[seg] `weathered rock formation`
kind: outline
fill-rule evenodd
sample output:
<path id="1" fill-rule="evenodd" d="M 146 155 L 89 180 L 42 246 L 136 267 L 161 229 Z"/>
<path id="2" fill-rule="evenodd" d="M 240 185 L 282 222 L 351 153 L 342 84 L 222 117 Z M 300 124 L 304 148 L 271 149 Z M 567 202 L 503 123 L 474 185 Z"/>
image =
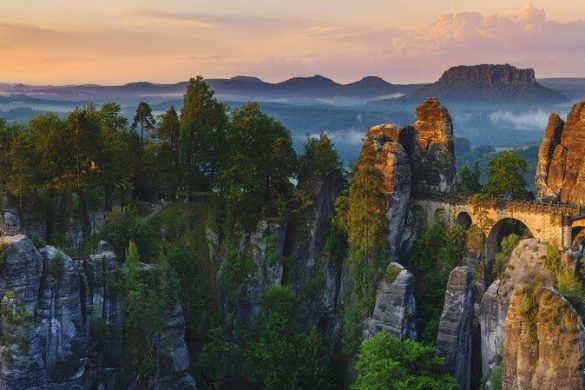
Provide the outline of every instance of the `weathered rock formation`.
<path id="1" fill-rule="evenodd" d="M 363 322 L 363 333 L 362 338 L 367 339 L 379 332 L 383 331 L 394 337 L 398 337 L 402 339 L 416 339 L 416 305 L 414 297 L 414 275 L 398 263 L 391 263 L 388 267 L 387 275 L 394 278 L 394 280 L 388 280 L 388 276 L 381 281 L 376 294 L 376 298 L 375 307 L 372 316 L 367 318 Z"/>
<path id="2" fill-rule="evenodd" d="M 509 390 L 569 390 L 585 388 L 585 328 L 580 317 L 566 300 L 554 290 L 535 286 L 526 286 L 513 292 L 504 327 L 503 366 L 503 388 Z"/>
<path id="3" fill-rule="evenodd" d="M 473 274 L 469 267 L 462 266 L 454 268 L 450 275 L 445 294 L 445 301 L 439 325 L 437 341 L 437 353 L 445 358 L 448 370 L 456 378 L 461 390 L 467 390 L 471 388 L 472 345 L 473 335 L 474 307 L 472 285 L 473 287 Z"/>
<path id="4" fill-rule="evenodd" d="M 585 190 L 585 100 L 573 106 L 565 122 L 556 114 L 551 114 L 539 151 L 539 159 L 536 177 L 536 186 L 540 196 L 545 198 L 580 204 L 585 200 L 583 194 Z"/>
<path id="5" fill-rule="evenodd" d="M 555 276 L 546 263 L 546 254 L 547 248 L 545 244 L 536 239 L 525 239 L 520 242 L 512 253 L 503 276 L 492 283 L 482 298 L 479 313 L 481 333 L 482 372 L 486 377 L 495 365 L 500 364 L 503 342 L 503 329 L 510 302 L 510 298 L 514 290 L 525 283 L 534 281 L 539 282 L 546 287 L 554 286 Z"/>
<path id="6" fill-rule="evenodd" d="M 456 176 L 452 121 L 449 113 L 446 108 L 442 106 L 436 98 L 429 98 L 416 108 L 415 115 L 415 122 L 413 126 L 416 137 L 416 145 L 411 156 L 413 172 L 413 181 L 416 188 L 428 191 L 453 192 L 455 188 Z"/>
<path id="7" fill-rule="evenodd" d="M 454 192 L 456 179 L 452 121 L 448 112 L 435 98 L 425 100 L 416 108 L 414 125 L 401 128 L 392 124 L 379 125 L 369 129 L 367 140 L 373 142 L 377 155 L 377 166 L 383 173 L 385 191 L 388 197 L 388 206 L 387 213 L 389 222 L 388 239 L 390 245 L 391 261 L 406 263 L 416 235 L 417 226 L 411 205 L 412 194 L 416 191 L 431 192 Z"/>
<path id="8" fill-rule="evenodd" d="M 50 246 L 37 250 L 30 239 L 23 235 L 0 237 L 0 257 L 2 261 L 0 272 L 0 288 L 1 304 L 0 331 L 3 339 L 0 345 L 0 388 L 21 389 L 37 388 L 42 389 L 53 389 L 126 388 L 131 378 L 122 376 L 120 370 L 123 344 L 124 299 L 116 291 L 113 285 L 119 275 L 121 266 L 105 243 L 100 243 L 101 253 L 84 260 L 76 262 L 60 251 Z M 195 388 L 195 383 L 188 373 L 189 359 L 184 339 L 185 325 L 180 304 L 170 312 L 170 320 L 164 333 L 165 344 L 162 349 L 164 363 L 161 368 L 162 384 L 170 388 L 178 384 L 184 388 Z M 98 348 L 89 331 L 90 318 L 94 316 L 101 317 L 111 333 L 109 345 Z"/>

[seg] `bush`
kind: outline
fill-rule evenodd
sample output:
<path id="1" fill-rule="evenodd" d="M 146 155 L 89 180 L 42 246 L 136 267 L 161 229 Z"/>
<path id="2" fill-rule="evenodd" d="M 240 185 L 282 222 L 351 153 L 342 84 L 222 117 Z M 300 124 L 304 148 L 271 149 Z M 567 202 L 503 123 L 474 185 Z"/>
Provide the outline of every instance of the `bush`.
<path id="1" fill-rule="evenodd" d="M 51 260 L 48 266 L 47 270 L 49 275 L 58 280 L 62 278 L 65 273 L 65 255 L 60 250 L 56 250 L 54 257 Z"/>
<path id="2" fill-rule="evenodd" d="M 396 266 L 397 265 L 390 264 L 387 268 L 384 277 L 384 281 L 389 284 L 393 283 L 396 279 L 400 273 L 402 271 L 400 267 Z"/>
<path id="3" fill-rule="evenodd" d="M 502 250 L 496 254 L 495 258 L 494 269 L 494 273 L 497 279 L 498 278 L 502 277 L 506 269 L 511 255 L 520 240 L 519 236 L 513 233 L 503 239 L 501 244 Z"/>
<path id="4" fill-rule="evenodd" d="M 39 235 L 33 234 L 31 237 L 33 244 L 36 248 L 42 248 L 46 246 L 47 245 L 45 239 Z"/>
<path id="5" fill-rule="evenodd" d="M 362 343 L 356 365 L 357 379 L 351 387 L 352 390 L 389 389 L 405 389 L 454 390 L 458 388 L 456 381 L 452 376 L 440 374 L 445 371 L 443 358 L 436 356 L 436 351 L 434 347 L 425 345 L 411 340 L 402 341 L 397 338 L 388 336 L 385 332 L 381 332 Z"/>
<path id="6" fill-rule="evenodd" d="M 325 340 L 321 334 L 314 329 L 307 333 L 303 332 L 294 295 L 286 287 L 278 286 L 272 286 L 267 288 L 260 298 L 261 314 L 249 333 L 244 349 L 244 375 L 250 382 L 260 385 L 263 389 L 302 388 L 322 389 L 330 388 L 329 373 L 327 367 L 327 350 Z"/>
<path id="7" fill-rule="evenodd" d="M 458 226 L 448 227 L 442 222 L 438 222 L 425 228 L 416 240 L 410 265 L 416 277 L 415 298 L 417 302 L 418 330 L 421 341 L 428 344 L 435 344 L 438 331 L 438 326 L 444 303 L 445 290 L 451 270 L 462 263 L 465 256 L 464 251 L 466 236 L 465 230 Z"/>
<path id="8" fill-rule="evenodd" d="M 116 252 L 119 256 L 123 256 L 131 240 L 136 243 L 142 261 L 146 262 L 150 262 L 155 259 L 157 252 L 157 235 L 152 225 L 146 219 L 141 217 L 137 209 L 131 205 L 126 207 L 115 208 L 108 214 L 105 222 L 102 226 L 99 232 L 99 238 L 112 244 Z"/>
<path id="9" fill-rule="evenodd" d="M 7 247 L 7 243 L 2 241 L 0 241 L 0 264 L 2 264 L 6 261 L 7 257 L 6 249 Z"/>
<path id="10" fill-rule="evenodd" d="M 99 314 L 94 307 L 89 321 L 89 333 L 92 338 L 97 341 L 101 348 L 102 348 L 108 345 L 111 339 L 111 334 L 110 330 L 105 321 Z"/>

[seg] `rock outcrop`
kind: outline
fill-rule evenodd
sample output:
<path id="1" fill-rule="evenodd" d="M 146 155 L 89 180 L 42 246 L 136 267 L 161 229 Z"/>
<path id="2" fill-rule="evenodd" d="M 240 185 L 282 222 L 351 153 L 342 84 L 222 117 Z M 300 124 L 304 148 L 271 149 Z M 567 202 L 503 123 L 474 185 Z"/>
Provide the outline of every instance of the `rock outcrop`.
<path id="1" fill-rule="evenodd" d="M 494 367 L 500 363 L 503 343 L 503 329 L 510 302 L 510 298 L 515 289 L 527 282 L 536 281 L 547 287 L 554 286 L 555 276 L 546 263 L 547 246 L 535 238 L 521 240 L 512 253 L 505 271 L 502 277 L 491 284 L 482 298 L 479 313 L 481 333 L 482 373 L 486 377 Z"/>
<path id="2" fill-rule="evenodd" d="M 114 284 L 122 271 L 115 255 L 107 243 L 100 243 L 100 253 L 85 260 L 75 261 L 54 247 L 46 246 L 39 251 L 25 235 L 0 236 L 0 257 L 2 264 L 0 271 L 0 292 L 1 300 L 0 330 L 2 337 L 0 344 L 0 388 L 15 389 L 125 388 L 128 384 L 128 378 L 121 374 L 121 359 L 123 352 L 124 297 L 115 291 Z M 184 338 L 185 325 L 181 307 L 177 304 L 170 313 L 170 320 L 163 334 L 164 345 L 161 349 L 164 363 L 161 369 L 162 383 L 167 388 L 195 388 L 194 379 L 188 374 L 189 358 Z M 90 333 L 90 322 L 96 316 L 102 319 L 112 336 L 107 346 L 99 346 Z"/>
<path id="3" fill-rule="evenodd" d="M 426 100 L 417 107 L 415 113 L 415 122 L 413 126 L 416 136 L 416 146 L 411 157 L 412 163 L 414 185 L 417 189 L 434 192 L 453 192 L 455 188 L 456 176 L 452 121 L 449 113 L 446 108 L 442 106 L 436 98 L 431 98 Z"/>
<path id="4" fill-rule="evenodd" d="M 472 347 L 473 335 L 474 308 L 473 295 L 473 274 L 469 267 L 461 266 L 454 269 L 450 274 L 445 294 L 445 301 L 439 325 L 437 341 L 437 353 L 445 358 L 447 368 L 457 381 L 461 390 L 467 390 L 471 388 Z"/>
<path id="5" fill-rule="evenodd" d="M 388 267 L 386 274 L 379 286 L 376 295 L 375 307 L 372 316 L 367 318 L 363 322 L 363 333 L 362 338 L 366 340 L 382 330 L 391 336 L 403 339 L 411 339 L 416 340 L 417 335 L 416 330 L 416 305 L 414 295 L 414 275 L 398 263 L 391 263 Z"/>
<path id="6" fill-rule="evenodd" d="M 544 198 L 580 204 L 585 200 L 582 194 L 585 190 L 585 100 L 573 106 L 565 122 L 556 114 L 551 114 L 539 151 L 539 160 L 536 175 L 536 184 L 539 195 Z"/>
<path id="7" fill-rule="evenodd" d="M 376 152 L 377 166 L 383 174 L 385 192 L 388 197 L 387 217 L 389 222 L 388 239 L 390 250 L 390 260 L 406 264 L 416 236 L 417 227 L 411 201 L 414 191 L 429 192 L 451 192 L 455 190 L 456 177 L 452 121 L 448 112 L 437 99 L 431 98 L 423 102 L 416 108 L 414 125 L 401 128 L 390 123 L 371 127 L 368 132 L 367 142 L 373 142 Z"/>
<path id="8" fill-rule="evenodd" d="M 528 285 L 515 291 L 512 296 L 504 327 L 503 368 L 503 388 L 510 390 L 569 390 L 585 388 L 585 328 L 580 317 L 566 300 L 554 290 L 532 285 Z"/>

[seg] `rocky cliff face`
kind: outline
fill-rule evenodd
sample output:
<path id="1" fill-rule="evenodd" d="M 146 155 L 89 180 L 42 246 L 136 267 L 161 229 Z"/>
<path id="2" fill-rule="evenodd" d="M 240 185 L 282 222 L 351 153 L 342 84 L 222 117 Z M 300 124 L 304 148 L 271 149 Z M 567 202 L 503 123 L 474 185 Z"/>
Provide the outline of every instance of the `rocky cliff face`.
<path id="1" fill-rule="evenodd" d="M 414 295 L 414 275 L 398 263 L 391 263 L 388 267 L 387 275 L 395 279 L 389 281 L 387 276 L 381 281 L 376 294 L 375 308 L 371 317 L 367 318 L 363 321 L 363 333 L 362 338 L 367 339 L 379 332 L 383 331 L 394 337 L 402 339 L 411 339 L 416 340 L 416 305 Z"/>
<path id="2" fill-rule="evenodd" d="M 539 151 L 539 159 L 536 177 L 536 184 L 539 196 L 579 204 L 584 200 L 582 195 L 585 187 L 585 100 L 573 106 L 565 122 L 556 114 L 551 114 Z"/>
<path id="3" fill-rule="evenodd" d="M 503 366 L 503 388 L 511 390 L 560 390 L 581 389 L 585 388 L 585 328 L 580 317 L 565 299 L 552 289 L 529 285 L 515 291 L 512 296 L 504 327 Z"/>
<path id="4" fill-rule="evenodd" d="M 367 139 L 373 141 L 377 155 L 377 166 L 383 174 L 385 191 L 388 196 L 387 216 L 389 221 L 388 238 L 391 256 L 390 260 L 406 264 L 416 236 L 417 227 L 411 204 L 412 193 L 416 191 L 431 192 L 451 192 L 455 190 L 456 179 L 452 121 L 448 112 L 435 98 L 425 100 L 416 108 L 414 125 L 401 128 L 390 123 L 369 128 Z"/>
<path id="5" fill-rule="evenodd" d="M 415 122 L 413 126 L 416 136 L 416 146 L 411 157 L 413 169 L 413 180 L 416 188 L 429 191 L 451 192 L 455 190 L 456 173 L 455 164 L 452 121 L 449 112 L 434 97 L 426 100 L 415 109 Z"/>
<path id="6" fill-rule="evenodd" d="M 472 347 L 473 333 L 474 307 L 472 286 L 473 282 L 473 274 L 469 267 L 456 267 L 450 274 L 445 294 L 445 301 L 440 321 L 437 342 L 437 353 L 445 358 L 448 370 L 456 378 L 461 390 L 467 390 L 471 388 Z"/>
<path id="7" fill-rule="evenodd" d="M 116 293 L 113 284 L 119 275 L 120 265 L 112 251 L 107 251 L 107 244 L 101 243 L 101 253 L 85 261 L 76 262 L 60 251 L 50 246 L 37 250 L 25 235 L 0 237 L 0 247 L 2 262 L 0 273 L 0 285 L 1 305 L 0 330 L 2 337 L 0 348 L 0 388 L 15 389 L 126 388 L 129 379 L 121 377 L 120 370 L 123 342 L 124 299 Z M 185 326 L 181 309 L 178 304 L 171 312 L 171 319 L 165 332 L 165 345 L 162 350 L 166 364 L 162 366 L 163 384 L 169 388 L 180 384 L 181 388 L 195 388 L 194 380 L 187 373 L 189 359 L 184 338 Z M 101 317 L 111 333 L 111 341 L 107 347 L 97 348 L 97 342 L 90 336 L 89 325 L 91 316 Z"/>
<path id="8" fill-rule="evenodd" d="M 516 288 L 527 282 L 536 281 L 547 287 L 554 286 L 555 276 L 546 265 L 546 245 L 535 239 L 527 239 L 521 241 L 513 252 L 503 276 L 492 283 L 482 298 L 479 313 L 481 329 L 482 372 L 485 377 L 501 361 L 504 334 L 503 329 L 512 294 Z"/>

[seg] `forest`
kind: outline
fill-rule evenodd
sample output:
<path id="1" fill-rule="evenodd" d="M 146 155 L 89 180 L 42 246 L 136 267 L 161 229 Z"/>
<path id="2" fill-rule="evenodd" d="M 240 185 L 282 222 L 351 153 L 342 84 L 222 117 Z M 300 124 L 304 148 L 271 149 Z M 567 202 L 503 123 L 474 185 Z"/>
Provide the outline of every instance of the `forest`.
<path id="1" fill-rule="evenodd" d="M 199 76 L 188 83 L 180 113 L 171 105 L 165 113 L 155 117 L 147 103 L 138 104 L 133 122 L 128 123 L 117 103 L 79 107 L 64 118 L 42 113 L 26 124 L 0 124 L 0 193 L 5 196 L 4 203 L 15 206 L 37 248 L 49 244 L 75 258 L 90 255 L 102 239 L 110 243 L 124 266 L 115 288 L 125 302 L 122 371 L 141 387 L 157 381 L 161 376 L 163 334 L 174 306 L 179 302 L 184 314 L 191 373 L 201 388 L 327 389 L 334 388 L 371 389 L 454 389 L 458 386 L 434 350 L 449 271 L 463 262 L 468 232 L 438 220 L 422 230 L 415 244 L 410 267 L 415 275 L 419 342 L 395 338 L 381 332 L 366 340 L 362 336 L 363 321 L 371 314 L 379 283 L 392 283 L 401 271 L 388 264 L 386 194 L 372 143 L 365 142 L 358 160 L 347 171 L 328 136 L 308 137 L 300 154 L 295 153 L 290 131 L 251 102 L 233 109 L 217 100 L 205 81 Z M 514 153 L 505 152 L 489 163 L 489 175 L 485 189 L 480 182 L 479 169 L 464 168 L 459 175 L 459 189 L 466 194 L 484 192 L 491 197 L 524 197 L 526 163 Z M 313 229 L 323 229 L 324 240 L 316 258 L 320 268 L 308 275 L 294 248 Z M 90 316 L 89 334 L 103 354 L 114 342 L 110 328 L 99 315 Z M 325 286 L 325 269 L 332 268 L 336 285 L 333 312 L 328 320 L 316 306 Z M 264 221 L 271 231 L 260 239 L 264 265 L 260 272 L 252 247 L 242 238 L 256 231 Z M 315 227 L 310 220 L 322 193 L 330 190 L 331 216 Z M 284 251 L 278 251 L 275 232 L 285 223 Z M 50 270 L 57 277 L 64 273 L 62 260 Z M 277 284 L 268 282 L 274 269 L 281 269 Z M 258 308 L 253 314 L 242 315 L 246 305 Z M 72 221 L 76 221 L 77 234 L 71 234 Z M 249 292 L 259 283 L 259 291 Z"/>

